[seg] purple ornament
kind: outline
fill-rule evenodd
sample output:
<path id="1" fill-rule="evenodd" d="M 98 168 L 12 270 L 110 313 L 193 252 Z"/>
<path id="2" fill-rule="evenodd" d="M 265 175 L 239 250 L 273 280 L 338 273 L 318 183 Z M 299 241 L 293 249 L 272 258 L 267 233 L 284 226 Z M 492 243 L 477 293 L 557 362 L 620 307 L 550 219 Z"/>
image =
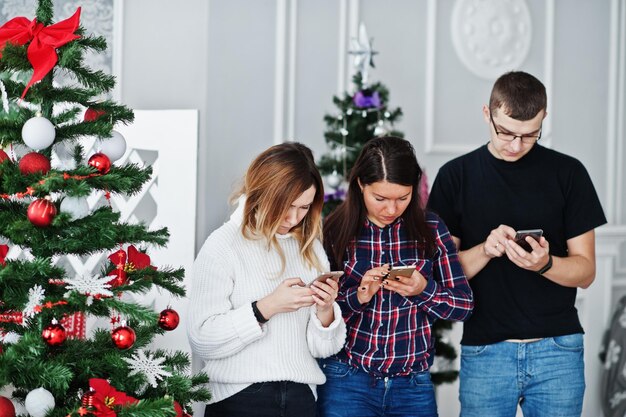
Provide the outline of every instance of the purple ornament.
<path id="1" fill-rule="evenodd" d="M 335 192 L 329 193 L 325 193 L 324 198 L 324 202 L 333 201 L 338 201 L 336 200 L 342 201 L 344 200 L 346 195 L 346 191 L 341 188 L 338 188 Z"/>
<path id="2" fill-rule="evenodd" d="M 368 89 L 364 89 L 357 92 L 353 97 L 353 101 L 356 107 L 361 108 L 381 108 L 381 100 L 378 91 L 372 91 Z"/>

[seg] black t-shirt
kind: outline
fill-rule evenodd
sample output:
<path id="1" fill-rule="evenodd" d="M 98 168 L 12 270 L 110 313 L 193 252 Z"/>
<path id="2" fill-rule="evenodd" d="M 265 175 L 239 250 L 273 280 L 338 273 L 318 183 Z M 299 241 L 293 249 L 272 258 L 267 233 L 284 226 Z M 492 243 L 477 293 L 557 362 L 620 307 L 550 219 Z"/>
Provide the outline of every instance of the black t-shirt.
<path id="1" fill-rule="evenodd" d="M 567 240 L 580 235 L 605 223 L 606 219 L 590 177 L 582 164 L 574 158 L 536 144 L 528 154 L 516 162 L 508 162 L 495 158 L 485 145 L 444 165 L 440 170 L 433 184 L 428 203 L 429 208 L 440 215 L 448 226 L 451 234 L 461 240 L 461 250 L 466 250 L 484 242 L 491 230 L 503 223 L 517 230 L 541 228 L 550 245 L 550 253 L 561 258 L 567 256 Z M 470 282 L 475 298 L 475 307 L 472 316 L 464 325 L 462 344 L 469 345 L 491 344 L 508 339 L 521 339 L 556 336 L 582 332 L 575 305 L 576 289 L 561 286 L 538 274 L 518 267 L 503 255 L 491 260 Z"/>

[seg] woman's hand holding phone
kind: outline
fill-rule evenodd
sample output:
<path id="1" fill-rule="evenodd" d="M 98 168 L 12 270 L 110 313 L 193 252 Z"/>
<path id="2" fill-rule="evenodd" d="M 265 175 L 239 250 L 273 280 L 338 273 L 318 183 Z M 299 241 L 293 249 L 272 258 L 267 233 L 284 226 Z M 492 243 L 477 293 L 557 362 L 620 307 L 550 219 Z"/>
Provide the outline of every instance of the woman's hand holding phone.
<path id="1" fill-rule="evenodd" d="M 274 315 L 280 313 L 296 311 L 304 307 L 309 307 L 315 303 L 314 294 L 313 290 L 305 285 L 301 278 L 289 278 L 280 283 L 272 293 L 257 301 L 257 307 L 262 314 L 266 319 L 270 319 Z"/>
<path id="2" fill-rule="evenodd" d="M 427 284 L 427 280 L 414 266 L 409 268 L 403 268 L 395 274 L 390 273 L 389 277 L 385 278 L 382 283 L 385 288 L 406 297 L 420 294 L 425 288 Z M 409 277 L 407 276 L 409 271 L 412 271 Z"/>
<path id="3" fill-rule="evenodd" d="M 317 306 L 317 317 L 325 327 L 329 326 L 334 320 L 334 313 L 333 304 L 337 297 L 339 286 L 337 280 L 328 277 L 326 280 L 316 280 L 312 282 L 309 288 L 315 293 L 312 296 Z"/>
<path id="4" fill-rule="evenodd" d="M 385 264 L 380 267 L 369 269 L 363 276 L 360 282 L 357 292 L 357 296 L 360 303 L 363 304 L 368 303 L 372 299 L 374 295 L 381 287 L 382 278 L 386 276 L 391 268 L 388 264 Z"/>

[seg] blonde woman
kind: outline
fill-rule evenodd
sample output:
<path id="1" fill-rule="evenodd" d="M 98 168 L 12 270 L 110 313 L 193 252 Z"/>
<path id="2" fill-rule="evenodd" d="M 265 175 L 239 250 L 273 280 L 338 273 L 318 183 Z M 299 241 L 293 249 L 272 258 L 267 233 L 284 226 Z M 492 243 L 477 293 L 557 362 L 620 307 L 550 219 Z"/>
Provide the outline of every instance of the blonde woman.
<path id="1" fill-rule="evenodd" d="M 254 160 L 247 171 L 236 211 L 227 222 L 208 237 L 194 263 L 188 334 L 193 351 L 205 361 L 204 371 L 209 375 L 212 399 L 206 408 L 205 417 L 218 416 L 315 416 L 316 386 L 326 381 L 315 359 L 329 356 L 341 350 L 345 339 L 345 326 L 336 300 L 338 287 L 334 280 L 312 282 L 321 273 L 330 269 L 321 241 L 321 213 L 323 202 L 323 185 L 310 150 L 300 143 L 285 143 L 268 148 Z"/>

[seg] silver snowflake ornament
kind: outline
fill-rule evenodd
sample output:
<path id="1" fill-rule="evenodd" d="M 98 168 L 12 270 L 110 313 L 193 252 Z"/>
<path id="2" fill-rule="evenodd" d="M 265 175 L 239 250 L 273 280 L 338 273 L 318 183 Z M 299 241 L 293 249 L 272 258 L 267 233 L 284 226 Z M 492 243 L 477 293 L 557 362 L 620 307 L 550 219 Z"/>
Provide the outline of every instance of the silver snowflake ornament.
<path id="1" fill-rule="evenodd" d="M 7 344 L 14 344 L 18 342 L 21 338 L 21 337 L 22 336 L 17 333 L 13 332 L 9 332 L 3 333 L 5 332 L 0 331 L 0 343 Z"/>
<path id="2" fill-rule="evenodd" d="M 145 376 L 152 387 L 156 388 L 159 380 L 160 380 L 173 375 L 168 371 L 167 372 L 161 364 L 167 359 L 163 357 L 156 358 L 150 353 L 145 353 L 141 348 L 130 358 L 121 358 L 130 365 L 131 371 L 128 375 L 142 374 Z"/>
<path id="3" fill-rule="evenodd" d="M 64 283 L 68 284 L 66 288 L 68 290 L 65 295 L 67 297 L 72 290 L 88 296 L 87 301 L 87 305 L 91 305 L 93 301 L 93 296 L 101 296 L 112 297 L 114 294 L 108 289 L 112 286 L 108 282 L 112 279 L 109 276 L 101 278 L 97 276 L 83 275 L 78 275 L 73 279 L 64 279 Z"/>
<path id="4" fill-rule="evenodd" d="M 37 308 L 43 300 L 45 295 L 45 290 L 40 285 L 36 285 L 29 290 L 28 297 L 28 301 L 22 313 L 24 317 L 31 318 L 35 316 L 39 312 Z"/>

